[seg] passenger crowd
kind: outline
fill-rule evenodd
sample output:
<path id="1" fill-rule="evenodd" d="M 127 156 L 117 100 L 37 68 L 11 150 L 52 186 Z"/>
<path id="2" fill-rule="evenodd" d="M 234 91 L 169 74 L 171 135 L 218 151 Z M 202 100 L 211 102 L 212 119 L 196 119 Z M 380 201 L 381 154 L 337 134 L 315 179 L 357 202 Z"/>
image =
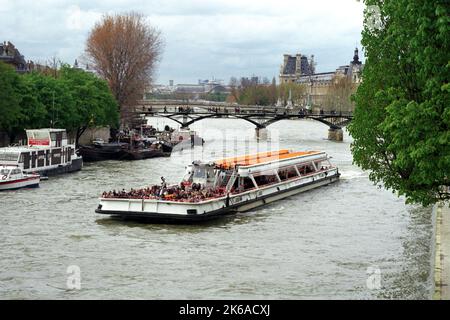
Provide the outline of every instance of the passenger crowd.
<path id="1" fill-rule="evenodd" d="M 153 186 L 141 189 L 132 189 L 129 191 L 124 190 L 120 191 L 112 190 L 114 191 L 106 192 L 102 193 L 102 198 L 130 199 L 149 199 L 182 202 L 199 202 L 214 198 L 225 196 L 226 193 L 224 188 L 204 188 L 199 184 L 193 184 L 187 185 L 183 183 L 179 185 L 167 186 L 164 179 L 161 185 L 153 185 Z"/>

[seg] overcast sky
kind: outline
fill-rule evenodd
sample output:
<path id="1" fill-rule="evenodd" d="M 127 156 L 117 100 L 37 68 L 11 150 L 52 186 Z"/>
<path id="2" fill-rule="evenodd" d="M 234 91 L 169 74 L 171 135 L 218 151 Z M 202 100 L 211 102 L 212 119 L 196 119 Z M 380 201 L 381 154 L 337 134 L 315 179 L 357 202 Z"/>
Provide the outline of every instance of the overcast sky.
<path id="1" fill-rule="evenodd" d="M 173 0 L 85 0 L 79 1 L 57 0 L 0 0 L 0 41 L 12 41 L 27 59 L 42 62 L 53 56 L 72 64 L 74 60 L 83 54 L 84 44 L 91 28 L 106 13 L 136 11 L 148 16 L 149 23 L 160 29 L 165 41 L 165 49 L 155 77 L 158 83 L 166 84 L 171 78 L 177 83 L 195 83 L 200 79 L 224 79 L 227 83 L 231 76 L 241 77 L 254 75 L 271 78 L 278 75 L 284 53 L 315 55 L 318 72 L 331 71 L 350 62 L 356 45 L 360 46 L 363 15 L 363 4 L 357 0 Z"/>

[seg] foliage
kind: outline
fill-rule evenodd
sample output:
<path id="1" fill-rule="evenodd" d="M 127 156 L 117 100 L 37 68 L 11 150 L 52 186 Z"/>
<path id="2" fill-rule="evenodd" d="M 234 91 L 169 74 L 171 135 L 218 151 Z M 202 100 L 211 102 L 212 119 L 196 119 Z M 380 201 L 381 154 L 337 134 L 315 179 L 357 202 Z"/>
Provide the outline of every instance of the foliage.
<path id="1" fill-rule="evenodd" d="M 355 90 L 355 87 L 353 83 L 351 78 L 345 77 L 335 77 L 331 85 L 328 90 L 325 101 L 325 106 L 331 111 L 345 111 L 353 111 L 354 107 L 351 100 L 351 97 Z"/>
<path id="2" fill-rule="evenodd" d="M 10 136 L 11 140 L 24 129 L 50 127 L 64 128 L 69 131 L 76 132 L 76 140 L 89 127 L 109 126 L 118 127 L 118 106 L 106 82 L 95 75 L 78 69 L 73 69 L 64 65 L 58 72 L 56 77 L 37 72 L 23 75 L 19 75 L 10 67 L 0 62 L 0 111 L 2 115 L 0 119 L 0 130 L 6 131 Z"/>
<path id="3" fill-rule="evenodd" d="M 1 62 L 0 63 L 0 128 L 8 132 L 19 122 L 20 116 L 20 105 L 22 101 L 22 98 L 20 94 L 21 79 L 16 73 L 13 68 Z"/>
<path id="4" fill-rule="evenodd" d="M 73 116 L 74 122 L 71 127 L 77 131 L 77 141 L 84 131 L 89 127 L 109 126 L 118 127 L 118 105 L 111 93 L 107 83 L 91 73 L 85 72 L 78 69 L 73 69 L 65 65 L 61 71 L 61 81 L 70 89 L 69 91 L 74 101 Z"/>
<path id="5" fill-rule="evenodd" d="M 207 101 L 221 102 L 225 102 L 227 98 L 228 94 L 219 92 L 215 92 L 217 93 L 210 93 L 202 95 L 201 98 Z"/>
<path id="6" fill-rule="evenodd" d="M 450 200 L 450 194 L 443 189 L 450 187 L 450 101 L 449 97 L 450 55 L 449 38 L 450 20 L 448 1 L 404 0 L 365 0 L 366 6 L 378 6 L 380 10 L 380 28 L 374 27 L 373 10 L 366 10 L 362 43 L 365 49 L 366 61 L 362 76 L 363 80 L 354 97 L 356 105 L 353 122 L 348 128 L 354 139 L 352 149 L 355 163 L 367 170 L 371 170 L 370 179 L 376 183 L 381 183 L 386 187 L 406 196 L 408 202 L 429 205 L 441 200 Z"/>
<path id="7" fill-rule="evenodd" d="M 301 101 L 306 97 L 307 93 L 307 88 L 305 85 L 296 83 L 283 83 L 279 85 L 278 90 L 278 95 L 282 100 L 284 104 L 286 104 L 289 98 L 290 93 L 291 95 L 292 101 L 297 104 L 301 104 Z"/>
<path id="8" fill-rule="evenodd" d="M 145 17 L 139 14 L 131 12 L 131 13 L 104 16 L 102 20 L 94 26 L 89 35 L 85 49 L 87 58 L 99 75 L 107 81 L 121 109 L 122 120 L 128 123 L 130 116 L 128 107 L 136 105 L 136 101 L 141 98 L 145 88 L 151 83 L 156 64 L 161 54 L 163 44 L 160 32 L 146 22 Z"/>

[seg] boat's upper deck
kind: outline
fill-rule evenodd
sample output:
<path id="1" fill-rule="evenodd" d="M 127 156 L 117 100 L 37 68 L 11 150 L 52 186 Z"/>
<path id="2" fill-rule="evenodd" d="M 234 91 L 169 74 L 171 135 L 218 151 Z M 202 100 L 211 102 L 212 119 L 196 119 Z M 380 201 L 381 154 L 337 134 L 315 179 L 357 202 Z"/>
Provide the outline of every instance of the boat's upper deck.
<path id="1" fill-rule="evenodd" d="M 264 152 L 255 154 L 236 157 L 227 158 L 220 160 L 214 162 L 219 167 L 225 169 L 231 169 L 237 166 L 243 167 L 257 165 L 261 165 L 273 162 L 291 159 L 304 157 L 321 154 L 323 152 L 313 151 L 292 152 L 286 149 L 281 150 L 277 151 Z"/>

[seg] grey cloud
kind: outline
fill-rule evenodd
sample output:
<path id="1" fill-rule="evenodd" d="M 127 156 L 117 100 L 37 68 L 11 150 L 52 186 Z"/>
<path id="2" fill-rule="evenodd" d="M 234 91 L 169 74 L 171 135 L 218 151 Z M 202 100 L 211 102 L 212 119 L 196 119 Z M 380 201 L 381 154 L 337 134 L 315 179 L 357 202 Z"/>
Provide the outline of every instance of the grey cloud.
<path id="1" fill-rule="evenodd" d="M 96 0 L 68 1 L 44 0 L 33 2 L 22 0 L 3 0 L 0 15 L 3 27 L 0 33 L 0 41 L 7 40 L 14 42 L 26 58 L 43 61 L 54 55 L 67 62 L 71 63 L 83 54 L 84 43 L 91 27 L 106 13 L 136 11 L 148 16 L 149 22 L 161 30 L 166 43 L 163 57 L 157 72 L 157 82 L 167 83 L 171 78 L 177 82 L 193 82 L 200 78 L 216 77 L 228 80 L 230 76 L 260 75 L 270 77 L 277 76 L 283 53 L 315 54 L 319 72 L 331 70 L 350 61 L 355 44 L 359 42 L 362 23 L 362 4 L 352 0 L 333 1 L 319 0 L 312 2 L 304 0 L 250 0 L 246 1 L 230 0 L 203 0 L 181 1 L 172 0 L 160 1 L 114 0 L 104 1 Z"/>

